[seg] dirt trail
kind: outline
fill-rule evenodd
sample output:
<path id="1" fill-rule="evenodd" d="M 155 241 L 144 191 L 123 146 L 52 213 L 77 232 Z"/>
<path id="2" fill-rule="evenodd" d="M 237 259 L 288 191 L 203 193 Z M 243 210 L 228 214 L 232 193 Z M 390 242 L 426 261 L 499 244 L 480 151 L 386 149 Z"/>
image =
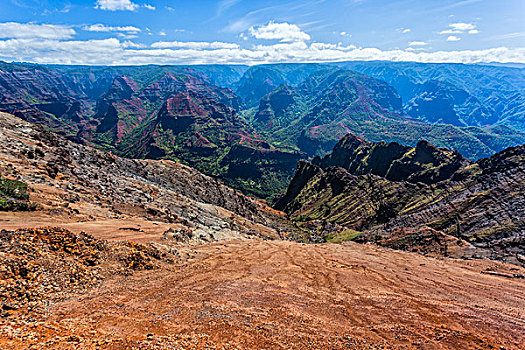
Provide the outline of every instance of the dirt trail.
<path id="1" fill-rule="evenodd" d="M 252 239 L 208 244 L 180 249 L 182 260 L 159 270 L 139 272 L 127 277 L 120 276 L 107 281 L 100 287 L 85 295 L 54 305 L 45 321 L 29 328 L 39 339 L 31 341 L 37 347 L 58 348 L 103 348 L 209 349 L 213 348 L 238 349 L 368 349 L 391 348 L 446 349 L 525 349 L 525 284 L 523 279 L 489 275 L 482 272 L 489 268 L 504 274 L 525 274 L 525 269 L 484 260 L 470 261 L 428 258 L 417 254 L 388 250 L 369 245 L 349 244 L 305 245 L 291 242 L 258 240 Z"/>

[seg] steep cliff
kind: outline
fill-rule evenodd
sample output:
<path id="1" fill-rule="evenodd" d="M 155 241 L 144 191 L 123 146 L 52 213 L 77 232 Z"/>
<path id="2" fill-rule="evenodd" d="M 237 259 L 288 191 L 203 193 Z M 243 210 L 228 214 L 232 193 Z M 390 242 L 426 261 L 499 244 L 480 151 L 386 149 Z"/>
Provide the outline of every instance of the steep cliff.
<path id="1" fill-rule="evenodd" d="M 473 163 L 465 159 L 459 153 L 436 148 L 426 142 L 419 142 L 415 148 L 383 143 L 369 143 L 350 135 L 339 142 L 333 153 L 322 159 L 301 163 L 288 189 L 287 194 L 276 203 L 276 208 L 285 210 L 300 226 L 318 233 L 317 240 L 348 230 L 356 231 L 350 238 L 360 241 L 374 241 L 391 244 L 387 238 L 399 235 L 400 229 L 415 233 L 419 230 L 433 229 L 445 234 L 464 240 L 481 250 L 478 254 L 494 258 L 523 263 L 525 231 L 525 212 L 521 209 L 525 204 L 523 200 L 525 192 L 525 146 L 510 148 L 486 159 Z"/>

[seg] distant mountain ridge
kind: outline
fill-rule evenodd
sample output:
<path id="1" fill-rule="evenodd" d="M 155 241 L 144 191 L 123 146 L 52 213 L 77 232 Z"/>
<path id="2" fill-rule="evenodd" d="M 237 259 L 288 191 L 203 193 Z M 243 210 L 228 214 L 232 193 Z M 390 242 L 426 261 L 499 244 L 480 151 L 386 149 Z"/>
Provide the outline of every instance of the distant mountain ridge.
<path id="1" fill-rule="evenodd" d="M 525 130 L 525 69 L 516 67 L 484 65 L 418 63 L 410 62 L 370 62 L 356 61 L 337 63 L 336 65 L 343 68 L 350 69 L 384 80 L 397 89 L 405 105 L 425 91 L 431 93 L 435 90 L 431 87 L 425 88 L 425 84 L 429 81 L 441 81 L 448 85 L 450 93 L 459 90 L 466 95 L 461 104 L 451 106 L 466 126 L 481 126 L 499 124 L 505 124 L 521 130 Z"/>
<path id="2" fill-rule="evenodd" d="M 323 69 L 313 74 L 297 87 L 282 85 L 261 99 L 259 109 L 252 119 L 252 123 L 258 132 L 268 137 L 269 140 L 281 146 L 301 150 L 310 156 L 321 155 L 331 150 L 338 140 L 347 134 L 352 133 L 370 141 L 383 141 L 415 145 L 419 139 L 424 138 L 439 146 L 457 150 L 466 156 L 473 159 L 489 156 L 503 148 L 523 143 L 525 134 L 504 126 L 478 127 L 457 127 L 453 125 L 426 123 L 418 119 L 424 119 L 424 113 L 418 114 L 419 118 L 404 116 L 401 98 L 395 89 L 383 81 L 351 71 L 338 69 Z M 447 120 L 450 124 L 454 124 L 454 120 Z M 441 121 L 432 118 L 431 122 Z"/>
<path id="3" fill-rule="evenodd" d="M 191 164 L 209 175 L 215 176 L 246 193 L 262 197 L 271 197 L 285 189 L 299 159 L 326 154 L 345 134 L 352 133 L 369 141 L 387 141 L 414 146 L 423 137 L 435 145 L 460 151 L 463 155 L 473 160 L 489 156 L 507 147 L 525 143 L 525 132 L 519 130 L 523 105 L 520 99 L 505 99 L 518 94 L 522 81 L 516 68 L 406 64 L 402 66 L 392 63 L 384 68 L 384 63 L 292 64 L 261 65 L 252 67 L 227 65 L 106 67 L 72 66 L 45 66 L 30 64 L 9 64 L 0 62 L 0 109 L 46 127 L 77 142 L 90 144 L 121 156 L 163 158 L 172 159 Z M 166 114 L 168 101 L 182 94 L 191 95 L 198 109 L 209 111 L 203 116 L 190 111 Z M 478 69 L 482 77 L 488 76 L 487 91 L 492 91 L 495 105 L 487 107 L 492 100 L 477 97 L 485 91 L 481 78 L 473 79 L 472 87 L 459 79 L 462 69 L 472 76 Z M 166 131 L 169 120 L 188 121 L 178 132 Z M 499 108 L 506 113 L 505 119 L 488 126 L 464 126 L 495 122 L 494 113 Z M 500 91 L 494 87 L 494 77 L 497 72 L 504 77 Z M 390 72 L 408 84 L 407 90 L 395 80 L 390 80 Z M 414 95 L 409 101 L 404 98 L 408 91 Z M 368 75 L 345 69 L 354 67 Z"/>

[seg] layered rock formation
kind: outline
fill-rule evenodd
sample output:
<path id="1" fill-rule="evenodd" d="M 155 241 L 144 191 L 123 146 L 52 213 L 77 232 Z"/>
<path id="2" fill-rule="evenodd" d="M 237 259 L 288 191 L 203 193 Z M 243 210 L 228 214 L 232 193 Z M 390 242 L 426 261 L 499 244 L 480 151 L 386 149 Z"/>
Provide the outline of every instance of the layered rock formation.
<path id="1" fill-rule="evenodd" d="M 486 159 L 473 163 L 465 159 L 459 153 L 436 148 L 425 142 L 419 142 L 415 148 L 383 143 L 372 144 L 349 135 L 337 143 L 333 153 L 322 159 L 300 163 L 286 194 L 276 204 L 276 208 L 284 210 L 299 224 L 325 236 L 349 229 L 358 232 L 350 238 L 362 241 L 372 240 L 379 242 L 402 229 L 414 232 L 428 228 L 464 240 L 481 249 L 477 254 L 523 263 L 525 231 L 525 213 L 522 209 L 525 184 L 525 146 L 510 148 Z M 334 224 L 332 231 L 324 229 L 328 223 Z"/>
<path id="2" fill-rule="evenodd" d="M 298 152 L 282 151 L 273 147 L 254 131 L 234 109 L 205 96 L 189 90 L 178 94 L 167 100 L 158 113 L 142 130 L 142 134 L 137 136 L 123 151 L 125 156 L 137 158 L 170 159 L 183 162 L 207 174 L 220 178 L 228 184 L 240 189 L 248 194 L 265 197 L 285 189 L 297 161 L 305 155 Z"/>
<path id="3" fill-rule="evenodd" d="M 272 91 L 280 85 L 284 84 L 292 86 L 296 86 L 300 84 L 309 76 L 315 72 L 326 67 L 322 65 L 316 64 L 270 64 L 251 67 L 245 72 L 237 84 L 236 93 L 243 98 L 244 102 L 249 106 L 257 106 L 261 98 Z"/>

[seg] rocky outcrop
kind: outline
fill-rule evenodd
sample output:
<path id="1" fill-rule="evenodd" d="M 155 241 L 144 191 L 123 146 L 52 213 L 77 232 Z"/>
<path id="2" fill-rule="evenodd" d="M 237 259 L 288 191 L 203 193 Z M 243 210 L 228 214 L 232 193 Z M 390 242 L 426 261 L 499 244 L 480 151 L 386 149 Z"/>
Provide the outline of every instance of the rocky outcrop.
<path id="1" fill-rule="evenodd" d="M 44 227 L 35 229 L 21 229 L 16 231 L 0 230 L 0 281 L 0 314 L 4 317 L 14 314 L 29 312 L 43 312 L 50 304 L 64 299 L 67 295 L 84 292 L 100 284 L 110 276 L 117 275 L 129 275 L 138 270 L 150 270 L 158 268 L 162 262 L 173 261 L 178 257 L 165 248 L 160 250 L 152 245 L 145 245 L 132 242 L 109 242 L 97 239 L 87 233 L 77 234 L 58 227 Z"/>
<path id="2" fill-rule="evenodd" d="M 0 120 L 3 127 L 0 131 L 0 141 L 3 146 L 0 152 L 0 170 L 5 177 L 18 179 L 39 190 L 31 194 L 31 201 L 39 205 L 38 210 L 44 213 L 50 212 L 71 217 L 76 221 L 88 221 L 98 219 L 138 218 L 191 231 L 195 241 L 221 239 L 251 235 L 277 238 L 281 233 L 286 236 L 288 224 L 272 209 L 268 208 L 264 202 L 250 198 L 227 186 L 222 182 L 205 175 L 190 167 L 168 160 L 136 160 L 123 158 L 69 141 L 38 126 L 30 124 L 8 114 L 0 113 Z M 30 152 L 36 155 L 31 158 L 26 157 Z"/>
<path id="3" fill-rule="evenodd" d="M 405 181 L 413 183 L 419 183 L 431 184 L 450 178 L 459 170 L 468 166 L 472 163 L 463 157 L 460 153 L 438 148 L 425 141 L 419 141 L 415 147 L 403 146 L 397 143 L 387 143 L 383 142 L 375 143 L 367 142 L 353 135 L 349 134 L 336 144 L 332 153 L 323 158 L 315 158 L 312 162 L 323 168 L 332 166 L 343 167 L 352 174 L 357 175 L 372 174 L 380 176 L 392 181 Z"/>
<path id="4" fill-rule="evenodd" d="M 318 158 L 311 163 L 304 163 L 298 170 L 285 196 L 277 203 L 277 207 L 287 212 L 293 220 L 306 228 L 333 223 L 336 231 L 349 229 L 361 232 L 356 239 L 363 241 L 375 241 L 394 242 L 390 237 L 401 229 L 416 232 L 430 228 L 448 236 L 452 236 L 465 241 L 480 250 L 469 254 L 488 256 L 497 259 L 519 262 L 524 253 L 523 244 L 525 237 L 525 212 L 520 209 L 524 204 L 525 178 L 525 146 L 510 148 L 491 157 L 472 163 L 456 152 L 436 148 L 423 140 L 415 148 L 382 143 L 368 143 L 349 134 L 336 146 L 333 153 L 322 159 Z M 305 171 L 313 167 L 316 171 Z"/>

